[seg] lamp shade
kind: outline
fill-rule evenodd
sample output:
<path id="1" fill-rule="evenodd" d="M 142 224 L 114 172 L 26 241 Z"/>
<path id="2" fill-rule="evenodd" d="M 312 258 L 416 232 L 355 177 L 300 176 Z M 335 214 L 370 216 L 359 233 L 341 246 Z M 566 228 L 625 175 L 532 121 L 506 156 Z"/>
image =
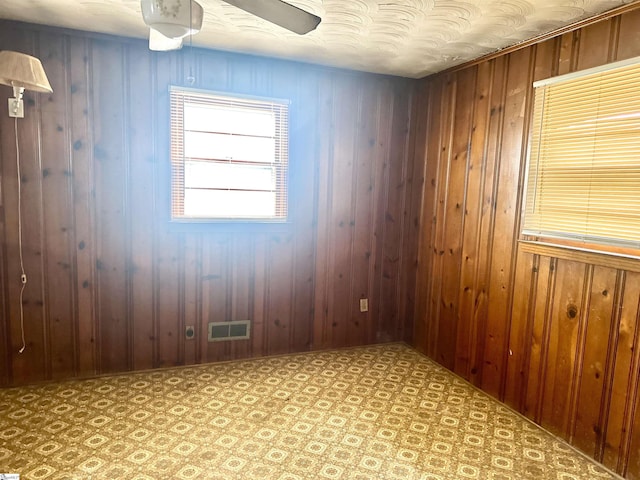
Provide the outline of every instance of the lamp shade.
<path id="1" fill-rule="evenodd" d="M 0 51 L 0 84 L 3 84 L 15 87 L 20 87 L 38 92 L 53 92 L 40 60 L 32 56 L 23 53 L 12 51 Z"/>

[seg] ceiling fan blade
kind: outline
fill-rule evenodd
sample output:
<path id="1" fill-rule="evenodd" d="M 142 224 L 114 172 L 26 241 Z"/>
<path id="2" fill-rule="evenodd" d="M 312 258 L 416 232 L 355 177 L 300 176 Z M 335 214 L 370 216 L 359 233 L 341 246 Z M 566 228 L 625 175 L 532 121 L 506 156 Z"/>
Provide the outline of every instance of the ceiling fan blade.
<path id="1" fill-rule="evenodd" d="M 303 35 L 315 29 L 321 21 L 321 18 L 306 11 L 280 0 L 224 0 L 225 2 L 270 22 L 278 25 L 297 34 Z"/>

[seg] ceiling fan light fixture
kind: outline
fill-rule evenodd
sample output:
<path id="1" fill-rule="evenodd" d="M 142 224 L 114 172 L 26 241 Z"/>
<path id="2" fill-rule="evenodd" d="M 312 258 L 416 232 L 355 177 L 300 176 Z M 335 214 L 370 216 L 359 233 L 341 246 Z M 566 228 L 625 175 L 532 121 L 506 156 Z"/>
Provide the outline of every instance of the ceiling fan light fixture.
<path id="1" fill-rule="evenodd" d="M 149 42 L 149 49 L 153 51 L 166 51 L 177 50 L 183 47 L 183 38 L 170 38 L 164 35 L 152 27 L 150 27 Z"/>
<path id="2" fill-rule="evenodd" d="M 202 26 L 203 18 L 203 7 L 194 0 L 141 0 L 141 8 L 144 21 L 151 29 L 156 31 L 170 39 L 179 39 L 199 32 Z"/>

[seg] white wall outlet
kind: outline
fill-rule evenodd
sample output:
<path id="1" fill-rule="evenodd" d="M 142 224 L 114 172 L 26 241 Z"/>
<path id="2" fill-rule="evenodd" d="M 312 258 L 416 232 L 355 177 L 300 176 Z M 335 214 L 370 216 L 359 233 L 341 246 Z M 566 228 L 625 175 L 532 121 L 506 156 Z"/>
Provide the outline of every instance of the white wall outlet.
<path id="1" fill-rule="evenodd" d="M 368 299 L 366 298 L 361 298 L 360 301 L 360 311 L 363 312 L 367 312 L 368 310 Z"/>

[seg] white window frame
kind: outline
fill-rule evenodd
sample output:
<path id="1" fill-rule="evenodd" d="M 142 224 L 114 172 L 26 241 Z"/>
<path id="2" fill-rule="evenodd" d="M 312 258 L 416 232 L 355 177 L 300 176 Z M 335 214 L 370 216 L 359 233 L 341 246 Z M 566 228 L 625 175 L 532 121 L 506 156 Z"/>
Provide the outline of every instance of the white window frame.
<path id="1" fill-rule="evenodd" d="M 233 94 L 174 86 L 170 86 L 170 154 L 171 172 L 170 221 L 176 223 L 288 223 L 289 155 L 289 100 Z M 231 116 L 241 120 L 243 111 L 258 117 L 262 115 L 267 121 L 261 126 L 249 127 L 241 121 L 230 121 Z M 200 119 L 197 130 L 187 126 L 195 124 L 195 112 L 199 109 L 202 113 L 211 108 L 212 120 L 204 130 Z M 221 111 L 229 112 L 228 122 L 221 121 Z M 207 142 L 216 143 L 216 148 L 207 149 Z M 230 154 L 222 158 L 224 149 Z M 273 120 L 273 131 L 269 126 Z M 262 144 L 267 148 L 258 148 Z"/>

